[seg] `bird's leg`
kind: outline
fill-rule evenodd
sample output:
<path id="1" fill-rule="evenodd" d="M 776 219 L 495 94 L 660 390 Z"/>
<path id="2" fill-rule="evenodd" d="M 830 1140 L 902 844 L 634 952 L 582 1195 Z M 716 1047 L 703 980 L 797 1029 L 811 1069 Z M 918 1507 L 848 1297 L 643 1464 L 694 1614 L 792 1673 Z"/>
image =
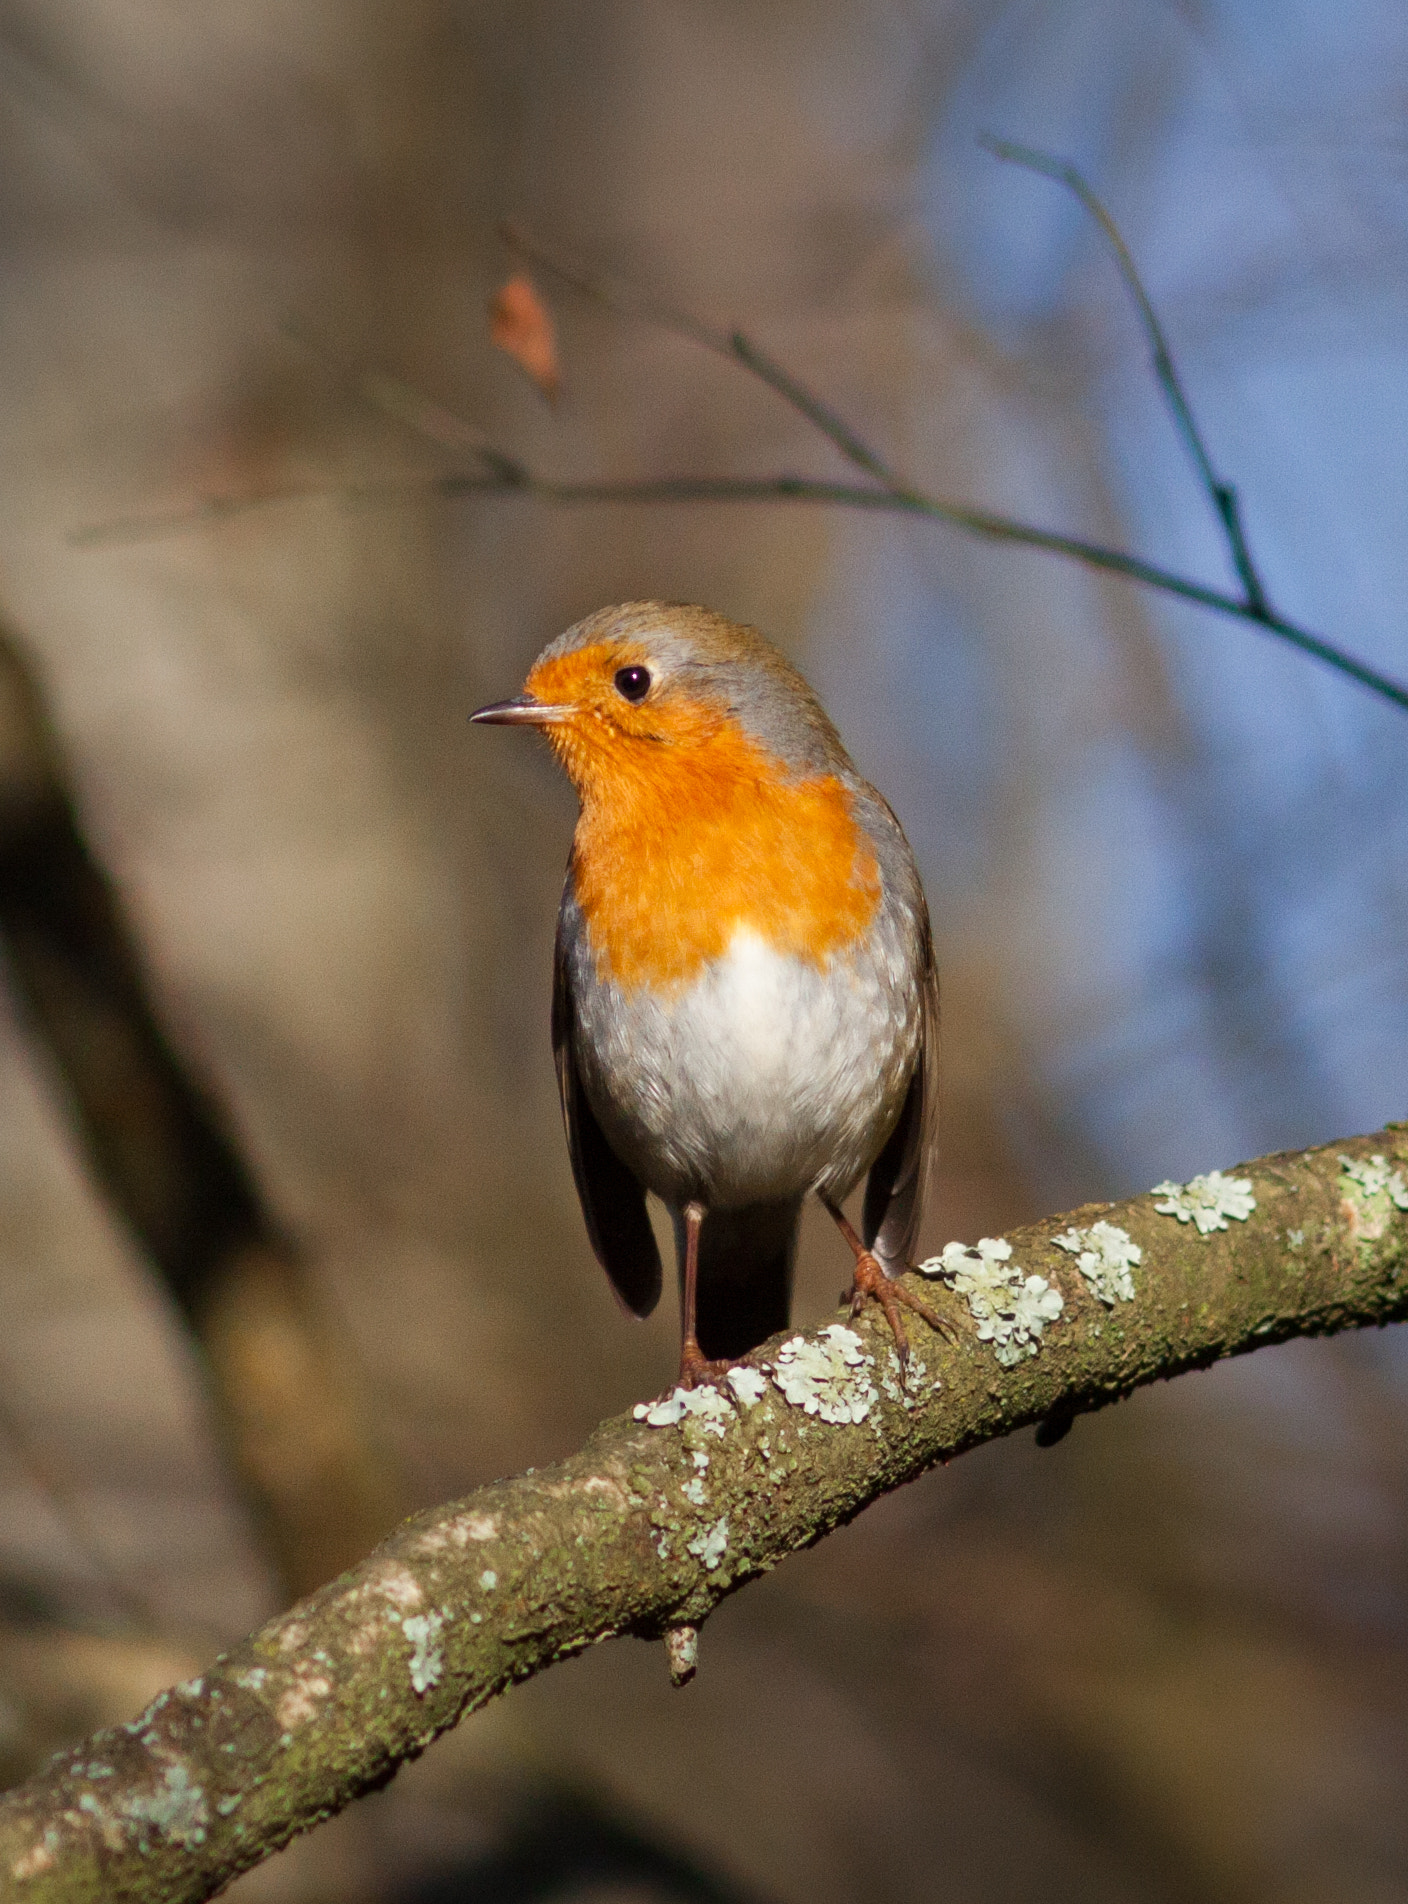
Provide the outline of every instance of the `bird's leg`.
<path id="1" fill-rule="evenodd" d="M 706 1212 L 702 1204 L 692 1201 L 684 1206 L 685 1250 L 682 1301 L 682 1332 L 678 1386 L 689 1389 L 706 1384 L 722 1382 L 730 1364 L 705 1359 L 696 1334 L 697 1277 L 699 1237 Z"/>
<path id="2" fill-rule="evenodd" d="M 825 1193 L 818 1192 L 820 1200 L 855 1254 L 854 1284 L 851 1300 L 851 1316 L 858 1316 L 868 1299 L 880 1304 L 894 1337 L 901 1371 L 907 1367 L 909 1350 L 900 1315 L 901 1306 L 914 1310 L 934 1331 L 953 1341 L 957 1339 L 954 1329 L 924 1301 L 887 1275 L 877 1257 L 866 1247 L 838 1204 Z"/>

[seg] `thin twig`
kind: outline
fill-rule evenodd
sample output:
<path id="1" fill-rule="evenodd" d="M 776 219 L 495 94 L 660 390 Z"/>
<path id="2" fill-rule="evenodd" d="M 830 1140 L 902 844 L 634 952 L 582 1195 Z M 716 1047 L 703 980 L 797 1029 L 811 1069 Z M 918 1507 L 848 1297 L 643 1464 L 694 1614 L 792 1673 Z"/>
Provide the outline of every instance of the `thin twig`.
<path id="1" fill-rule="evenodd" d="M 1069 189 L 1104 235 L 1149 342 L 1154 371 L 1227 540 L 1231 559 L 1245 591 L 1245 605 L 1254 618 L 1270 623 L 1275 621 L 1264 587 L 1249 551 L 1236 487 L 1218 477 L 1185 393 L 1166 335 L 1123 236 L 1108 210 L 1073 164 L 1054 155 L 982 133 L 978 142 L 996 157 L 1047 177 Z"/>
<path id="2" fill-rule="evenodd" d="M 530 264 L 535 264 L 604 308 L 673 333 L 721 355 L 730 355 L 729 334 L 725 329 L 711 327 L 693 315 L 649 296 L 626 280 L 558 252 L 550 252 L 520 226 L 506 221 L 498 226 L 498 236 L 509 250 Z"/>
<path id="3" fill-rule="evenodd" d="M 715 328 L 639 292 L 617 278 L 559 258 L 517 227 L 503 226 L 500 233 L 515 252 L 606 308 L 675 333 L 741 366 L 764 382 L 879 485 L 873 489 L 784 474 L 756 478 L 698 477 L 567 483 L 545 478 L 499 449 L 482 431 L 395 379 L 358 372 L 290 322 L 283 328 L 349 385 L 360 398 L 444 448 L 467 449 L 485 466 L 477 473 L 453 473 L 407 482 L 328 487 L 282 487 L 238 497 L 209 499 L 184 512 L 91 525 L 71 533 L 77 546 L 115 545 L 155 538 L 298 496 L 316 495 L 362 506 L 426 498 L 517 494 L 558 506 L 792 502 L 859 508 L 939 520 L 970 534 L 1055 554 L 1240 620 L 1309 654 L 1407 712 L 1408 687 L 1336 645 L 1271 611 L 1241 536 L 1235 493 L 1213 475 L 1185 402 L 1182 411 L 1217 495 L 1225 499 L 1218 505 L 1246 565 L 1241 596 L 1193 580 L 1121 550 L 937 497 L 908 484 L 828 405 L 740 331 Z M 1158 324 L 1135 275 L 1131 283 Z"/>
<path id="4" fill-rule="evenodd" d="M 286 318 L 280 327 L 283 334 L 305 350 L 338 381 L 344 382 L 361 401 L 402 423 L 427 440 L 457 452 L 468 451 L 482 461 L 504 487 L 524 487 L 529 479 L 522 465 L 496 447 L 484 432 L 403 382 L 384 373 L 368 372 L 340 357 L 293 318 Z"/>
<path id="5" fill-rule="evenodd" d="M 1075 166 L 1047 154 L 982 134 L 981 142 L 999 158 L 1042 172 L 1072 190 L 1106 236 L 1149 339 L 1156 374 L 1223 529 L 1244 594 L 1237 598 L 1101 544 L 1038 529 L 1004 516 L 937 499 L 909 486 L 823 401 L 738 330 L 724 331 L 639 294 L 620 280 L 562 260 L 516 226 L 501 226 L 501 237 L 519 255 L 611 309 L 670 330 L 748 368 L 823 433 L 853 463 L 874 477 L 902 511 L 926 515 L 986 538 L 1011 541 L 1055 553 L 1244 620 L 1318 658 L 1408 711 L 1408 689 L 1387 675 L 1275 613 L 1250 554 L 1235 487 L 1217 476 L 1186 396 L 1165 333 L 1117 225 Z M 826 493 L 827 486 L 789 486 L 779 497 L 883 508 L 868 492 Z M 695 500 L 724 500 L 716 482 Z M 735 499 L 756 500 L 755 490 Z M 663 499 L 643 494 L 638 501 Z"/>
<path id="6" fill-rule="evenodd" d="M 231 517 L 299 494 L 359 506 L 420 502 L 433 495 L 452 500 L 470 496 L 519 495 L 551 505 L 664 505 L 783 502 L 856 508 L 941 521 L 985 539 L 1038 549 L 1124 578 L 1244 622 L 1311 655 L 1401 709 L 1408 711 L 1408 687 L 1314 634 L 1276 614 L 1255 612 L 1243 599 L 1118 550 L 1058 532 L 1044 530 L 995 513 L 939 501 L 920 492 L 863 487 L 784 475 L 763 478 L 701 477 L 629 481 L 568 483 L 541 478 L 520 465 L 522 473 L 510 481 L 490 473 L 454 473 L 406 482 L 264 492 L 203 502 L 190 510 L 145 518 L 129 518 L 76 530 L 70 539 L 79 546 L 129 545 Z"/>
<path id="7" fill-rule="evenodd" d="M 614 312 L 637 319 L 680 336 L 751 371 L 824 434 L 848 460 L 897 493 L 903 487 L 897 474 L 817 395 L 802 384 L 740 330 L 711 327 L 691 315 L 652 300 L 616 278 L 561 259 L 515 225 L 501 225 L 500 236 L 517 255 Z"/>

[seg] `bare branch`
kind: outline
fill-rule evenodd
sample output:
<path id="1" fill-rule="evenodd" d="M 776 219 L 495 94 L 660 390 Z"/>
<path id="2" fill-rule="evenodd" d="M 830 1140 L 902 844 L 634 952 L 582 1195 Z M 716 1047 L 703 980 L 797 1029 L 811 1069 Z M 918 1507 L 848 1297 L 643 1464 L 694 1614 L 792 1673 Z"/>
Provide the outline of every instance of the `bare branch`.
<path id="1" fill-rule="evenodd" d="M 523 466 L 496 447 L 485 433 L 400 380 L 383 373 L 367 372 L 337 354 L 291 317 L 280 326 L 284 335 L 308 352 L 337 381 L 342 383 L 362 402 L 401 423 L 426 440 L 454 451 L 468 451 L 480 460 L 502 488 L 526 487 L 532 482 Z M 360 498 L 375 498 L 375 487 L 353 492 Z"/>
<path id="2" fill-rule="evenodd" d="M 514 1683 L 611 1635 L 667 1638 L 667 1661 L 678 1678 L 693 1668 L 693 1635 L 719 1601 L 937 1462 L 1036 1422 L 1054 1439 L 1076 1414 L 1101 1407 L 1142 1385 L 1277 1341 L 1408 1318 L 1408 1124 L 1334 1146 L 1259 1159 L 1228 1180 L 1160 1211 L 1160 1192 L 1082 1209 L 1013 1233 L 1011 1262 L 1061 1291 L 1061 1314 L 1044 1295 L 1040 1348 L 1003 1365 L 952 1296 L 964 1339 L 952 1350 L 912 1320 L 911 1388 L 902 1391 L 884 1320 L 861 1319 L 841 1405 L 806 1412 L 807 1389 L 787 1385 L 777 1341 L 755 1353 L 757 1399 L 701 1393 L 715 1413 L 607 1422 L 575 1457 L 412 1519 L 364 1561 L 124 1725 L 97 1734 L 0 1801 L 0 1890 L 24 1904 L 194 1903 L 391 1775 L 458 1720 Z M 1132 1298 L 1092 1265 L 1111 1242 L 1122 1265 L 1137 1245 Z M 1212 1226 L 1177 1220 L 1197 1203 Z"/>
<path id="3" fill-rule="evenodd" d="M 1235 487 L 1218 478 L 1194 418 L 1160 322 L 1117 226 L 1076 168 L 1046 154 L 984 135 L 981 142 L 999 158 L 1045 173 L 1073 191 L 1107 237 L 1150 341 L 1155 371 L 1227 537 L 1232 561 L 1245 592 L 1240 599 L 1109 547 L 1034 527 L 1007 516 L 932 497 L 907 484 L 833 409 L 739 330 L 719 330 L 671 307 L 654 302 L 620 280 L 561 259 L 515 226 L 501 226 L 501 235 L 515 252 L 608 308 L 676 333 L 750 370 L 809 421 L 853 463 L 882 484 L 895 509 L 928 516 L 977 535 L 1043 549 L 1254 624 L 1342 672 L 1401 708 L 1408 709 L 1408 688 L 1273 611 L 1249 551 Z M 779 478 L 772 499 L 820 501 L 885 508 L 872 493 Z M 760 500 L 758 483 L 742 484 L 727 496 L 716 480 L 692 500 Z M 578 495 L 570 500 L 686 500 L 650 485 L 634 496 Z"/>
<path id="4" fill-rule="evenodd" d="M 520 256 L 609 309 L 665 329 L 749 370 L 826 436 L 848 460 L 898 495 L 904 489 L 900 479 L 870 446 L 865 443 L 835 411 L 740 330 L 714 328 L 688 314 L 649 299 L 616 278 L 564 260 L 543 247 L 518 226 L 500 225 L 500 237 Z"/>
<path id="5" fill-rule="evenodd" d="M 675 334 L 725 357 L 732 355 L 729 331 L 711 326 L 691 314 L 656 299 L 623 279 L 556 250 L 550 251 L 519 226 L 505 221 L 498 226 L 498 236 L 515 255 L 543 270 L 586 297 L 618 315 L 629 317 Z"/>
<path id="6" fill-rule="evenodd" d="M 393 378 L 364 374 L 343 363 L 291 322 L 284 330 L 310 350 L 361 398 L 442 447 L 470 450 L 483 467 L 478 474 L 444 474 L 412 482 L 270 489 L 241 497 L 206 500 L 187 511 L 87 526 L 70 535 L 74 545 L 92 547 L 153 539 L 298 496 L 317 495 L 356 505 L 513 493 L 558 506 L 794 502 L 905 514 L 944 522 L 969 534 L 1052 553 L 1240 620 L 1309 654 L 1407 712 L 1408 687 L 1329 641 L 1271 611 L 1246 547 L 1234 489 L 1216 479 L 1184 399 L 1157 320 L 1117 231 L 1077 173 L 1072 176 L 1114 242 L 1156 343 L 1156 366 L 1167 365 L 1169 392 L 1229 536 L 1245 593 L 1236 596 L 1123 551 L 933 495 L 905 483 L 836 411 L 741 331 L 718 329 L 651 299 L 617 279 L 557 257 L 515 226 L 500 227 L 514 252 L 611 310 L 669 330 L 743 367 L 773 390 L 879 486 L 861 487 L 785 474 L 757 477 L 701 477 L 565 483 L 542 476 L 495 446 L 482 431 Z M 1026 149 L 1004 147 L 1000 155 L 1015 157 Z"/>
<path id="7" fill-rule="evenodd" d="M 544 478 L 519 465 L 512 480 L 491 474 L 450 474 L 399 483 L 368 484 L 300 491 L 278 490 L 203 502 L 192 509 L 146 518 L 129 518 L 76 530 L 71 539 L 80 546 L 125 545 L 166 536 L 266 506 L 296 494 L 358 506 L 419 503 L 430 497 L 521 495 L 552 506 L 792 503 L 846 507 L 939 520 L 982 538 L 1038 549 L 1111 573 L 1247 623 L 1306 652 L 1400 708 L 1408 711 L 1408 687 L 1331 643 L 1277 615 L 1256 613 L 1237 597 L 1127 553 L 1080 538 L 1018 522 L 1001 514 L 943 502 L 919 492 L 868 488 L 786 475 L 756 478 L 701 477 L 567 484 Z"/>
<path id="8" fill-rule="evenodd" d="M 1154 371 L 1228 542 L 1231 559 L 1244 588 L 1245 605 L 1252 617 L 1271 624 L 1276 620 L 1248 547 L 1236 488 L 1218 477 L 1192 412 L 1165 333 L 1130 252 L 1112 216 L 1074 165 L 1051 154 L 983 134 L 978 142 L 1003 162 L 1013 163 L 1053 179 L 1071 191 L 1105 236 L 1150 344 Z"/>

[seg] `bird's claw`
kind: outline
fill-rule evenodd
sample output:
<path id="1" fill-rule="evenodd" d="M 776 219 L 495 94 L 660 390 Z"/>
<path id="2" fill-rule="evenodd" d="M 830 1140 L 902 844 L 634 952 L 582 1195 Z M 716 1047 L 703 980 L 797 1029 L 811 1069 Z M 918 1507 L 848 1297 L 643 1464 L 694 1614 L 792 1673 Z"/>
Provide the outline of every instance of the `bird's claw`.
<path id="1" fill-rule="evenodd" d="M 867 1301 L 874 1300 L 880 1305 L 894 1337 L 897 1357 L 902 1371 L 908 1367 L 909 1349 L 900 1314 L 901 1307 L 911 1309 L 935 1332 L 956 1344 L 957 1332 L 928 1303 L 888 1276 L 873 1253 L 868 1250 L 857 1256 L 850 1307 L 852 1319 L 861 1315 Z"/>
<path id="2" fill-rule="evenodd" d="M 707 1385 L 722 1386 L 733 1363 L 726 1360 L 710 1360 L 704 1357 L 696 1340 L 688 1337 L 682 1346 L 677 1386 L 688 1390 Z"/>

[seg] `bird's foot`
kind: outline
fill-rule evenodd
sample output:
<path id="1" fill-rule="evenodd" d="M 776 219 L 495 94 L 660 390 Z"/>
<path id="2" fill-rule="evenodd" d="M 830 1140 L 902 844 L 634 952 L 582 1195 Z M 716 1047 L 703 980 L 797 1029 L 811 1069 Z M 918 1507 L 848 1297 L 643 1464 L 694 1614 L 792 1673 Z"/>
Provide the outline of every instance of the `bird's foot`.
<path id="1" fill-rule="evenodd" d="M 958 1341 L 957 1332 L 928 1303 L 888 1276 L 871 1250 L 863 1250 L 856 1258 L 850 1313 L 853 1318 L 858 1317 L 869 1300 L 878 1302 L 893 1333 L 898 1360 L 902 1371 L 908 1366 L 909 1348 L 900 1313 L 902 1307 L 912 1310 L 933 1330 L 952 1342 Z"/>
<path id="2" fill-rule="evenodd" d="M 682 1343 L 677 1386 L 688 1389 L 706 1385 L 722 1386 L 733 1363 L 726 1360 L 710 1360 L 705 1358 L 696 1339 L 690 1336 Z"/>

